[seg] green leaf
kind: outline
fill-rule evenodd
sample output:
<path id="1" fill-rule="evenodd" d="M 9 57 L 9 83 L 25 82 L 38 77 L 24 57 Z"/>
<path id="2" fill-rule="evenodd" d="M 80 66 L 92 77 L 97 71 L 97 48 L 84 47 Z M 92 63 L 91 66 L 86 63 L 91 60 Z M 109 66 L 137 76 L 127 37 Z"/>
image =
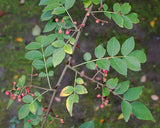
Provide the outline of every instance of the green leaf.
<path id="1" fill-rule="evenodd" d="M 52 43 L 56 38 L 56 35 L 55 34 L 51 34 L 49 35 L 44 37 L 42 40 L 43 47 L 45 47 Z"/>
<path id="2" fill-rule="evenodd" d="M 125 76 L 127 75 L 127 65 L 124 60 L 117 58 L 110 58 L 110 61 L 111 65 L 116 71 Z"/>
<path id="3" fill-rule="evenodd" d="M 101 69 L 105 69 L 109 71 L 110 63 L 110 61 L 106 59 L 103 59 L 99 60 L 96 62 L 97 66 Z"/>
<path id="4" fill-rule="evenodd" d="M 34 94 L 37 99 L 38 97 L 38 101 L 41 102 L 42 98 L 42 96 L 37 90 Z M 38 103 L 38 102 L 37 101 L 37 103 Z"/>
<path id="5" fill-rule="evenodd" d="M 131 37 L 126 40 L 125 41 L 122 45 L 121 50 L 122 55 L 125 56 L 131 53 L 133 50 L 135 46 L 135 42 L 133 37 Z"/>
<path id="6" fill-rule="evenodd" d="M 129 119 L 132 112 L 132 107 L 130 103 L 124 100 L 121 102 L 121 107 L 123 115 L 125 121 L 128 122 Z"/>
<path id="7" fill-rule="evenodd" d="M 145 51 L 140 50 L 136 50 L 130 54 L 128 55 L 136 58 L 137 58 L 140 63 L 145 63 L 147 59 L 146 60 L 146 56 L 144 52 Z"/>
<path id="8" fill-rule="evenodd" d="M 154 122 L 155 122 L 155 120 L 150 111 L 145 105 L 139 102 L 134 102 L 130 105 L 132 105 L 132 111 L 135 116 L 139 119 L 146 120 L 150 120 Z"/>
<path id="9" fill-rule="evenodd" d="M 64 47 L 64 51 L 69 54 L 72 54 L 72 46 L 70 44 L 66 44 Z"/>
<path id="10" fill-rule="evenodd" d="M 55 29 L 57 25 L 58 24 L 52 21 L 54 20 L 52 20 L 48 21 L 48 22 L 45 26 L 45 27 L 43 31 L 45 34 L 45 32 L 49 32 Z"/>
<path id="11" fill-rule="evenodd" d="M 60 97 L 65 97 L 71 95 L 73 93 L 74 89 L 72 86 L 67 86 L 61 90 Z"/>
<path id="12" fill-rule="evenodd" d="M 22 100 L 24 103 L 32 103 L 33 99 L 33 97 L 29 95 L 27 95 L 23 97 Z"/>
<path id="13" fill-rule="evenodd" d="M 57 40 L 55 41 L 51 44 L 55 47 L 64 47 L 65 46 L 65 42 L 62 40 Z"/>
<path id="14" fill-rule="evenodd" d="M 106 85 L 110 86 L 107 88 L 113 89 L 117 86 L 118 80 L 118 78 L 114 78 L 116 79 L 110 78 L 112 79 L 107 80 Z"/>
<path id="15" fill-rule="evenodd" d="M 107 4 L 103 4 L 103 7 L 106 12 L 108 9 L 108 5 Z"/>
<path id="16" fill-rule="evenodd" d="M 115 92 L 118 94 L 123 94 L 124 93 L 128 90 L 130 82 L 129 80 L 127 81 L 122 82 L 117 85 L 118 89 L 115 89 Z"/>
<path id="17" fill-rule="evenodd" d="M 102 96 L 105 97 L 105 96 L 109 96 L 110 92 L 108 88 L 106 87 L 104 87 L 102 92 Z"/>
<path id="18" fill-rule="evenodd" d="M 93 0 L 93 2 L 96 6 L 97 5 L 100 3 L 100 0 Z"/>
<path id="19" fill-rule="evenodd" d="M 43 14 L 41 16 L 41 21 L 45 21 L 49 20 L 53 17 L 52 10 L 48 10 L 50 11 L 43 12 Z"/>
<path id="20" fill-rule="evenodd" d="M 53 71 L 49 71 L 48 75 L 49 77 L 54 76 L 54 72 Z"/>
<path id="21" fill-rule="evenodd" d="M 107 16 L 110 20 L 112 16 L 109 12 L 108 12 L 104 12 L 105 16 Z"/>
<path id="22" fill-rule="evenodd" d="M 25 48 L 28 50 L 33 50 L 41 48 L 41 44 L 36 42 L 32 42 L 28 44 Z"/>
<path id="23" fill-rule="evenodd" d="M 110 56 L 114 56 L 117 55 L 120 50 L 120 44 L 118 40 L 114 37 L 112 37 L 108 42 L 107 47 L 107 51 Z"/>
<path id="24" fill-rule="evenodd" d="M 40 72 L 39 75 L 40 78 L 48 76 L 45 74 L 47 73 L 42 72 Z"/>
<path id="25" fill-rule="evenodd" d="M 100 58 L 104 57 L 104 56 L 106 52 L 106 51 L 103 47 L 102 45 L 98 45 L 95 49 L 95 54 L 96 58 Z"/>
<path id="26" fill-rule="evenodd" d="M 124 21 L 124 27 L 128 29 L 132 29 L 133 27 L 132 21 L 127 17 L 126 16 L 122 16 Z"/>
<path id="27" fill-rule="evenodd" d="M 79 84 L 84 84 L 84 80 L 83 79 L 79 77 L 79 78 L 76 79 L 76 83 Z"/>
<path id="28" fill-rule="evenodd" d="M 25 75 L 22 75 L 19 79 L 17 86 L 18 87 L 23 87 L 25 85 L 26 77 Z"/>
<path id="29" fill-rule="evenodd" d="M 53 53 L 56 48 L 54 46 L 50 45 L 45 49 L 44 55 L 46 56 L 44 57 L 47 57 L 53 54 Z"/>
<path id="30" fill-rule="evenodd" d="M 69 38 L 70 43 L 73 45 L 74 45 L 75 41 L 75 39 L 73 38 Z"/>
<path id="31" fill-rule="evenodd" d="M 51 0 L 41 0 L 39 4 L 40 5 L 46 5 L 58 2 L 60 0 L 53 0 L 55 1 Z"/>
<path id="32" fill-rule="evenodd" d="M 59 4 L 57 3 L 52 3 L 54 4 L 50 4 L 43 9 L 43 12 L 47 11 L 52 10 L 59 6 Z"/>
<path id="33" fill-rule="evenodd" d="M 65 9 L 62 7 L 58 7 L 54 9 L 52 13 L 52 14 L 59 15 L 65 13 Z"/>
<path id="34" fill-rule="evenodd" d="M 113 6 L 113 11 L 116 12 L 120 12 L 121 11 L 121 7 L 119 3 L 115 3 Z"/>
<path id="35" fill-rule="evenodd" d="M 38 107 L 38 105 L 36 101 L 32 102 L 29 106 L 29 109 L 31 113 L 33 113 L 35 115 L 37 111 Z"/>
<path id="36" fill-rule="evenodd" d="M 26 117 L 29 113 L 29 104 L 25 104 L 19 109 L 18 114 L 19 120 L 20 120 Z"/>
<path id="37" fill-rule="evenodd" d="M 75 2 L 75 0 L 66 0 L 65 3 L 65 7 L 67 10 L 73 7 L 73 6 Z"/>
<path id="38" fill-rule="evenodd" d="M 41 60 L 34 60 L 32 63 L 33 67 L 34 67 L 38 70 L 45 68 L 43 67 L 45 66 L 43 61 Z"/>
<path id="39" fill-rule="evenodd" d="M 7 111 L 11 105 L 12 105 L 15 100 L 12 99 L 14 98 L 10 98 L 10 99 L 7 106 Z"/>
<path id="40" fill-rule="evenodd" d="M 115 22 L 119 27 L 123 28 L 124 21 L 122 16 L 119 14 L 112 14 L 112 17 Z"/>
<path id="41" fill-rule="evenodd" d="M 43 57 L 42 53 L 36 50 L 32 50 L 32 51 L 27 52 L 25 56 L 26 59 L 31 60 L 42 59 Z"/>
<path id="42" fill-rule="evenodd" d="M 126 16 L 133 22 L 131 23 L 136 23 L 134 24 L 139 23 L 138 15 L 136 13 L 132 13 Z"/>
<path id="43" fill-rule="evenodd" d="M 86 122 L 79 126 L 81 127 L 78 128 L 95 128 L 94 121 L 92 120 L 93 121 Z"/>
<path id="44" fill-rule="evenodd" d="M 91 54 L 88 52 L 86 52 L 83 57 L 84 60 L 86 61 L 90 61 L 91 59 Z"/>
<path id="45" fill-rule="evenodd" d="M 129 3 L 124 3 L 121 7 L 121 13 L 124 14 L 128 14 L 131 10 L 131 5 L 130 7 Z"/>
<path id="46" fill-rule="evenodd" d="M 79 101 L 79 96 L 77 94 L 73 94 L 69 96 L 66 101 L 66 107 L 70 115 L 71 117 L 72 115 L 73 105 L 74 103 L 78 103 Z"/>
<path id="47" fill-rule="evenodd" d="M 87 94 L 88 92 L 86 88 L 82 85 L 76 85 L 74 89 L 75 93 L 80 94 Z"/>
<path id="48" fill-rule="evenodd" d="M 127 65 L 128 69 L 132 70 L 133 71 L 140 71 L 141 69 L 141 67 L 140 62 L 134 57 L 128 56 L 124 58 L 125 61 Z"/>
<path id="49" fill-rule="evenodd" d="M 144 86 L 139 86 L 141 87 L 136 87 L 128 89 L 128 90 L 124 95 L 124 99 L 129 100 L 127 101 L 132 101 L 137 100 L 140 96 L 142 92 L 142 88 L 143 90 Z"/>
<path id="50" fill-rule="evenodd" d="M 86 67 L 92 70 L 95 70 L 96 68 L 96 64 L 94 62 L 90 62 L 86 64 Z"/>
<path id="51" fill-rule="evenodd" d="M 46 62 L 47 69 L 48 68 L 49 68 L 53 66 L 53 62 L 52 58 L 54 57 L 49 57 Z"/>
<path id="52" fill-rule="evenodd" d="M 60 49 L 56 49 L 53 54 L 53 59 L 52 57 L 54 67 L 55 67 L 61 63 L 65 57 L 65 52 L 63 48 L 58 48 Z"/>

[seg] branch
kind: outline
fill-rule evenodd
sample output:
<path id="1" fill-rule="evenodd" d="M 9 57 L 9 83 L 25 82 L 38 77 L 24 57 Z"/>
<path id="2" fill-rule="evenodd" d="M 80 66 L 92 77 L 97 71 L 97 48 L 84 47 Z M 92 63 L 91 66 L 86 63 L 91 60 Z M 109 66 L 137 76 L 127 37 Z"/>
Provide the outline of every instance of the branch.
<path id="1" fill-rule="evenodd" d="M 52 105 L 55 95 L 57 91 L 58 86 L 59 87 L 62 80 L 67 70 L 68 66 L 67 64 L 64 68 L 64 69 L 55 87 L 56 87 L 56 91 L 55 89 L 54 91 L 51 98 L 47 111 L 45 117 L 44 115 L 44 119 L 42 123 L 41 128 L 44 128 L 48 115 Z M 74 46 L 73 47 L 73 54 L 74 52 L 79 39 L 81 32 L 80 30 L 77 34 Z M 91 5 L 89 9 L 84 18 L 82 23 L 85 24 L 87 20 L 87 14 L 91 12 L 93 5 Z M 68 61 L 70 65 L 70 59 L 71 61 L 72 57 L 70 57 L 69 56 Z"/>

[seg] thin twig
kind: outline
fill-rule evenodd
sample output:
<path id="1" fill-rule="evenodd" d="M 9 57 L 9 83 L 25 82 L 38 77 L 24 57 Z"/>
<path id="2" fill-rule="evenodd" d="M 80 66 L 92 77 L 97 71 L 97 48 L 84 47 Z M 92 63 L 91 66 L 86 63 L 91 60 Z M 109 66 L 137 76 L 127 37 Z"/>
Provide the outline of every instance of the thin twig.
<path id="1" fill-rule="evenodd" d="M 59 87 L 62 80 L 67 70 L 68 66 L 67 64 L 64 68 L 64 69 L 55 87 L 56 87 L 56 91 L 55 89 L 54 91 L 51 98 L 47 111 L 45 117 L 44 115 L 44 119 L 42 123 L 41 128 L 44 128 L 48 115 L 52 105 L 55 95 L 57 91 L 58 86 Z M 73 54 L 74 52 L 79 39 L 81 32 L 80 30 L 77 34 L 74 46 L 73 47 Z M 82 23 L 85 24 L 87 19 L 88 18 L 87 13 L 90 13 L 92 9 L 93 5 L 91 5 L 89 9 L 84 18 Z M 69 57 L 68 59 L 69 65 L 70 63 L 70 62 L 72 58 L 73 57 Z"/>
<path id="2" fill-rule="evenodd" d="M 43 90 L 51 91 L 55 91 L 52 89 L 50 89 L 41 87 L 34 85 L 30 85 L 31 87 Z"/>

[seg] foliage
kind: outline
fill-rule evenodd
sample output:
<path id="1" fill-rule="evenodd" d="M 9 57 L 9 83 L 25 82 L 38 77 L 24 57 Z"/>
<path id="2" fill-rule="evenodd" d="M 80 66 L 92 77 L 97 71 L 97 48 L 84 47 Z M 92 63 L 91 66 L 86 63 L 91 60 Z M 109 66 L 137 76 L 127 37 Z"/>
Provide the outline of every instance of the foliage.
<path id="1" fill-rule="evenodd" d="M 74 103 L 79 103 L 80 95 L 86 94 L 88 93 L 83 77 L 97 84 L 102 91 L 102 95 L 98 96 L 102 98 L 102 103 L 99 107 L 104 108 L 108 103 L 107 97 L 111 94 L 113 94 L 121 99 L 121 105 L 122 113 L 126 122 L 128 121 L 132 112 L 138 119 L 155 121 L 149 109 L 143 104 L 135 100 L 139 98 L 142 93 L 143 86 L 129 88 L 130 83 L 129 79 L 119 83 L 118 74 L 116 78 L 106 78 L 113 69 L 123 76 L 127 78 L 127 70 L 137 71 L 141 71 L 141 64 L 146 62 L 146 56 L 143 50 L 135 50 L 135 44 L 134 37 L 130 37 L 122 43 L 115 37 L 111 37 L 107 43 L 98 45 L 94 51 L 94 56 L 88 52 L 84 53 L 83 57 L 85 62 L 72 66 L 71 61 L 73 55 L 82 30 L 86 25 L 86 21 L 89 15 L 92 15 L 95 19 L 97 24 L 101 22 L 100 24 L 109 23 L 96 17 L 96 13 L 103 13 L 109 20 L 112 19 L 120 28 L 132 29 L 134 24 L 139 23 L 138 16 L 136 13 L 131 12 L 131 7 L 129 3 L 123 3 L 121 6 L 120 3 L 115 3 L 110 11 L 107 4 L 102 4 L 102 1 L 96 0 L 90 1 L 92 0 L 82 0 L 83 4 L 87 11 L 87 13 L 82 23 L 79 25 L 73 20 L 68 10 L 72 8 L 76 1 L 74 0 L 41 0 L 39 5 L 46 5 L 41 16 L 41 21 L 48 21 L 43 31 L 47 35 L 41 35 L 36 37 L 35 41 L 29 43 L 26 47 L 27 52 L 25 58 L 32 62 L 32 67 L 40 72 L 39 73 L 38 78 L 46 78 L 48 82 L 48 88 L 39 87 L 32 84 L 32 77 L 38 74 L 34 74 L 32 69 L 30 85 L 26 82 L 26 76 L 22 75 L 17 84 L 15 82 L 13 90 L 4 92 L 11 97 L 7 107 L 8 109 L 17 97 L 19 102 L 23 101 L 23 105 L 19 108 L 18 114 L 19 120 L 24 119 L 24 128 L 32 128 L 33 125 L 37 125 L 42 122 L 42 127 L 44 127 L 47 117 L 51 118 L 53 120 L 58 120 L 62 123 L 64 123 L 63 119 L 56 117 L 56 116 L 51 108 L 55 95 L 60 84 L 67 69 L 69 69 L 75 72 L 75 79 L 73 85 L 66 86 L 61 90 L 60 95 L 62 97 L 67 97 L 66 102 L 66 107 L 70 115 L 73 116 Z M 64 69 L 57 83 L 54 87 L 51 85 L 50 78 L 54 76 L 54 70 L 62 63 L 67 59 L 68 59 Z M 42 95 L 50 91 L 54 92 L 49 106 L 45 108 L 41 105 Z M 80 72 L 78 68 L 85 64 L 87 68 L 96 72 L 92 78 Z M 80 128 L 87 127 L 94 128 L 94 123 L 92 120 L 81 125 Z M 37 92 L 31 93 L 30 91 L 31 87 L 43 90 L 45 91 L 42 93 Z M 96 74 L 101 74 L 103 82 L 96 81 L 95 79 Z M 98 7 L 96 6 L 101 5 L 98 11 L 93 10 L 93 6 Z M 47 32 L 53 32 L 50 34 Z"/>

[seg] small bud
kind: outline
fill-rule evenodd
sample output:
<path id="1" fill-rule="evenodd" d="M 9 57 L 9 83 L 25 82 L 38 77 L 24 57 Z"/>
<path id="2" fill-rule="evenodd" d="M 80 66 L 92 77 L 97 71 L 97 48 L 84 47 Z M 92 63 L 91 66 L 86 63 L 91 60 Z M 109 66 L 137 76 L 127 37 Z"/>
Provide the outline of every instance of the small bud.
<path id="1" fill-rule="evenodd" d="M 18 95 L 18 99 L 22 98 L 21 97 L 21 95 Z"/>
<path id="2" fill-rule="evenodd" d="M 102 96 L 99 94 L 97 94 L 97 98 L 100 98 Z"/>
<path id="3" fill-rule="evenodd" d="M 34 97 L 35 96 L 32 92 L 31 96 Z"/>
<path id="4" fill-rule="evenodd" d="M 11 92 L 10 97 L 13 97 L 13 94 Z"/>
<path id="5" fill-rule="evenodd" d="M 85 11 L 88 11 L 88 8 L 85 8 Z"/>
<path id="6" fill-rule="evenodd" d="M 103 109 L 104 107 L 103 103 L 102 105 L 101 103 L 100 108 Z"/>
<path id="7" fill-rule="evenodd" d="M 61 29 L 57 32 L 60 34 L 62 34 L 62 30 Z"/>
<path id="8" fill-rule="evenodd" d="M 77 25 L 77 22 L 76 21 L 72 22 L 75 24 L 73 25 Z"/>
<path id="9" fill-rule="evenodd" d="M 68 30 L 66 30 L 65 34 L 68 35 L 70 34 L 70 31 Z"/>
<path id="10" fill-rule="evenodd" d="M 18 83 L 14 82 L 13 81 L 13 85 L 16 85 Z"/>
<path id="11" fill-rule="evenodd" d="M 43 108 L 40 109 L 44 112 L 46 110 Z"/>
<path id="12" fill-rule="evenodd" d="M 23 100 L 20 98 L 18 98 L 18 102 L 21 102 Z"/>
<path id="13" fill-rule="evenodd" d="M 56 17 L 55 22 L 59 22 L 59 19 L 57 18 Z"/>
<path id="14" fill-rule="evenodd" d="M 9 95 L 9 92 L 7 91 L 5 91 L 5 95 Z"/>
<path id="15" fill-rule="evenodd" d="M 24 93 L 21 94 L 23 98 L 25 95 L 25 93 Z"/>
<path id="16" fill-rule="evenodd" d="M 17 89 L 18 90 L 20 90 L 19 86 Z"/>
<path id="17" fill-rule="evenodd" d="M 61 22 L 64 23 L 64 20 L 62 18 Z"/>
<path id="18" fill-rule="evenodd" d="M 58 116 L 60 115 L 56 115 L 56 118 L 60 117 Z"/>
<path id="19" fill-rule="evenodd" d="M 32 121 L 29 119 L 28 122 L 29 123 Z"/>
<path id="20" fill-rule="evenodd" d="M 34 76 L 38 76 L 38 74 L 34 74 Z"/>
<path id="21" fill-rule="evenodd" d="M 11 99 L 16 100 L 16 96 L 12 96 L 14 97 Z"/>
<path id="22" fill-rule="evenodd" d="M 98 18 L 96 21 L 97 25 L 100 21 Z"/>
<path id="23" fill-rule="evenodd" d="M 85 24 L 83 23 L 82 22 L 81 27 L 85 27 Z"/>
<path id="24" fill-rule="evenodd" d="M 64 122 L 64 120 L 62 119 L 60 119 L 61 124 L 65 123 Z"/>
<path id="25" fill-rule="evenodd" d="M 50 124 L 53 124 L 53 121 L 50 121 Z"/>
<path id="26" fill-rule="evenodd" d="M 109 88 L 109 92 L 112 92 L 111 88 L 110 90 Z"/>
<path id="27" fill-rule="evenodd" d="M 88 16 L 91 14 L 89 13 L 85 14 Z"/>

